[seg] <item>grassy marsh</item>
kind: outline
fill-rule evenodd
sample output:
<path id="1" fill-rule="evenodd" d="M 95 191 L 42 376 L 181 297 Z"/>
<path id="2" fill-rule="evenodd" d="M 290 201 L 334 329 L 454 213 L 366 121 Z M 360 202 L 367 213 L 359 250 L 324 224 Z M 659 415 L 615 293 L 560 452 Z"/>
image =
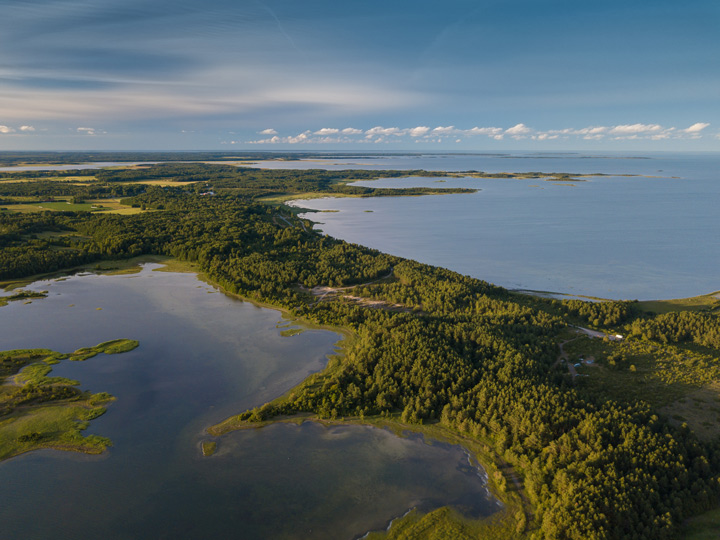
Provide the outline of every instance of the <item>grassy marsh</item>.
<path id="1" fill-rule="evenodd" d="M 665 313 L 677 311 L 717 311 L 720 307 L 720 290 L 715 292 L 688 298 L 664 300 L 652 301 L 642 301 L 638 302 L 638 307 L 642 310 L 648 312 L 661 313 Z"/>
<path id="2" fill-rule="evenodd" d="M 75 451 L 93 454 L 101 453 L 111 443 L 109 439 L 95 435 L 83 436 L 81 432 L 88 427 L 89 421 L 106 412 L 105 405 L 115 398 L 104 392 L 92 394 L 78 390 L 79 381 L 61 377 L 50 377 L 52 366 L 63 360 L 85 360 L 100 353 L 117 354 L 129 351 L 139 346 L 137 340 L 119 339 L 102 343 L 90 348 L 83 348 L 68 354 L 45 349 L 20 349 L 0 352 L 0 461 L 33 450 L 44 448 Z"/>
<path id="3" fill-rule="evenodd" d="M 4 306 L 13 301 L 28 301 L 34 299 L 44 298 L 47 296 L 47 292 L 39 292 L 33 291 L 21 290 L 13 294 L 8 296 L 4 296 L 0 297 L 0 307 Z"/>
<path id="4" fill-rule="evenodd" d="M 686 540 L 716 540 L 718 537 L 718 531 L 720 531 L 720 508 L 719 508 L 692 518 L 686 521 L 684 528 L 682 538 Z"/>

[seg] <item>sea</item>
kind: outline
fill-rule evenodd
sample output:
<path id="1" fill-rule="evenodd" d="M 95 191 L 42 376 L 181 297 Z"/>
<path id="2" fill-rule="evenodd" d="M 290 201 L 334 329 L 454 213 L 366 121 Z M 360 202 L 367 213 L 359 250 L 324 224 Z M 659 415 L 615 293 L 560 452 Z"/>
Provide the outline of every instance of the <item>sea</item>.
<path id="1" fill-rule="evenodd" d="M 641 300 L 683 298 L 716 292 L 720 287 L 720 153 L 580 154 L 514 153 L 374 156 L 304 161 L 268 161 L 255 164 L 266 168 L 377 169 L 505 173 L 538 172 L 538 179 L 456 177 L 444 178 L 413 176 L 360 182 L 356 185 L 380 188 L 426 187 L 441 188 L 459 187 L 477 189 L 477 193 L 390 198 L 331 198 L 293 201 L 292 205 L 309 211 L 300 215 L 317 223 L 315 228 L 331 236 L 432 265 L 445 267 L 507 288 L 609 299 Z M 551 173 L 569 173 L 571 180 L 557 181 Z"/>
<path id="2" fill-rule="evenodd" d="M 315 222 L 315 228 L 331 236 L 432 265 L 440 266 L 508 288 L 562 297 L 639 300 L 683 298 L 719 292 L 720 283 L 720 152 L 558 152 L 498 152 L 488 153 L 320 154 L 314 159 L 271 159 L 255 162 L 251 166 L 271 169 L 380 170 L 509 173 L 539 173 L 534 179 L 453 177 L 449 178 L 424 177 L 420 174 L 357 183 L 362 186 L 403 188 L 418 187 L 477 189 L 477 193 L 412 197 L 370 198 L 331 198 L 293 201 L 291 205 L 308 210 L 300 215 Z M 87 169 L 124 165 L 115 161 L 72 165 L 4 167 L 0 171 Z M 557 182 L 551 174 L 568 174 L 571 180 Z M 231 164 L 250 166 L 247 162 Z"/>

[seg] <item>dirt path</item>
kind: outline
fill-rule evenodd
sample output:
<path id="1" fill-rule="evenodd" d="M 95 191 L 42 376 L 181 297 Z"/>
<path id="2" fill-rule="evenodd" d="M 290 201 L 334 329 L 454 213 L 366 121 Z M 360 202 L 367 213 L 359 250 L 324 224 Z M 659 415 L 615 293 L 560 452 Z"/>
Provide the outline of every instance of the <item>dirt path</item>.
<path id="1" fill-rule="evenodd" d="M 386 275 L 371 281 L 359 284 L 342 287 L 319 286 L 313 287 L 310 291 L 314 296 L 319 297 L 318 302 L 330 294 L 335 294 L 358 287 L 362 287 L 374 284 L 382 280 L 392 277 L 393 273 L 393 268 L 391 268 L 389 273 Z"/>
<path id="2" fill-rule="evenodd" d="M 308 291 L 318 299 L 311 305 L 315 305 L 329 297 L 333 298 L 340 297 L 350 300 L 364 306 L 378 308 L 411 311 L 411 309 L 401 304 L 393 304 L 383 300 L 378 300 L 347 294 L 341 294 L 345 291 L 348 291 L 358 287 L 362 287 L 374 284 L 393 276 L 393 269 L 391 268 L 389 273 L 386 275 L 371 281 L 354 285 L 342 287 L 318 286 L 312 288 Z"/>
<path id="3" fill-rule="evenodd" d="M 291 227 L 295 227 L 295 225 L 288 220 L 288 219 L 283 216 L 278 214 L 275 217 L 280 219 L 284 221 L 287 225 Z M 303 220 L 298 219 L 300 226 L 303 230 L 303 231 L 307 233 L 308 231 L 303 221 Z"/>
<path id="4" fill-rule="evenodd" d="M 578 374 L 573 364 L 569 360 L 567 353 L 564 349 L 564 345 L 578 338 L 573 338 L 568 340 L 562 341 L 559 345 L 560 350 L 560 354 L 554 366 L 558 366 L 564 359 L 570 373 L 573 377 L 577 377 Z"/>
<path id="5" fill-rule="evenodd" d="M 623 337 L 617 334 L 609 334 L 598 331 L 585 328 L 584 327 L 574 326 L 573 328 L 586 335 L 590 337 L 603 339 L 606 338 L 612 341 L 622 341 Z"/>

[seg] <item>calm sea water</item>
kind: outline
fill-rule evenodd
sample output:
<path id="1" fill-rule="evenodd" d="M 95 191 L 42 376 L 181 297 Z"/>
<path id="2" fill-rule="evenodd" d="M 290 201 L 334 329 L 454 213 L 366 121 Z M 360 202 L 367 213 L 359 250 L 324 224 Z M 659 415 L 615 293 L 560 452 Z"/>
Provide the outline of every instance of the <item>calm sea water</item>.
<path id="1" fill-rule="evenodd" d="M 610 176 L 584 178 L 582 182 L 559 183 L 540 180 L 476 179 L 401 178 L 359 183 L 374 187 L 467 187 L 482 190 L 476 194 L 394 198 L 324 199 L 295 202 L 296 206 L 334 213 L 308 213 L 304 217 L 319 222 L 318 228 L 327 234 L 401 256 L 444 267 L 509 288 L 538 290 L 617 299 L 658 299 L 686 297 L 718 291 L 720 281 L 720 154 L 580 155 L 484 155 L 404 156 L 359 160 L 331 160 L 327 162 L 265 162 L 258 165 L 271 167 L 343 169 L 347 168 L 414 169 L 457 171 L 602 173 Z"/>
<path id="2" fill-rule="evenodd" d="M 240 411 L 275 398 L 323 366 L 340 336 L 325 330 L 308 330 L 288 338 L 280 334 L 290 323 L 278 312 L 228 298 L 190 274 L 154 272 L 149 264 L 140 274 L 120 276 L 76 275 L 63 280 L 36 282 L 31 289 L 49 291 L 48 298 L 0 307 L 0 341 L 3 349 L 45 347 L 65 352 L 115 338 L 139 339 L 139 348 L 121 355 L 100 355 L 85 362 L 65 361 L 53 367 L 53 374 L 80 380 L 82 388 L 95 392 L 106 391 L 117 397 L 105 415 L 91 422 L 88 432 L 110 437 L 115 445 L 101 457 L 47 450 L 27 454 L 0 463 L 0 537 L 4 540 L 102 538 L 125 539 L 164 539 L 350 538 L 381 527 L 413 506 L 425 509 L 451 504 L 474 516 L 488 515 L 499 508 L 488 494 L 483 472 L 458 445 L 426 444 L 421 437 L 400 438 L 384 430 L 360 426 L 323 427 L 317 424 L 285 425 L 232 433 L 220 439 L 218 454 L 204 459 L 199 448 L 206 427 Z"/>

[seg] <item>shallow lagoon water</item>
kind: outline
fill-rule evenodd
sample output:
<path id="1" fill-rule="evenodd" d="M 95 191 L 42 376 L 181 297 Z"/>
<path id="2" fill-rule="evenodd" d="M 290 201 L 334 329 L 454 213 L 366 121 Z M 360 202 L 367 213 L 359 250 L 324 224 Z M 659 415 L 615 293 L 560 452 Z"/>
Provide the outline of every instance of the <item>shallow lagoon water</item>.
<path id="1" fill-rule="evenodd" d="M 414 506 L 426 509 L 453 503 L 476 517 L 496 512 L 498 505 L 488 494 L 481 469 L 470 464 L 462 447 L 426 443 L 419 437 L 400 438 L 384 430 L 363 426 L 277 425 L 232 433 L 220 439 L 217 455 L 203 459 L 199 447 L 204 428 L 242 410 L 274 398 L 324 366 L 339 336 L 331 331 L 308 329 L 289 338 L 281 335 L 288 323 L 278 312 L 227 297 L 190 274 L 154 272 L 148 264 L 140 274 L 118 276 L 82 275 L 32 284 L 31 289 L 49 291 L 49 296 L 27 304 L 16 302 L 0 309 L 0 339 L 3 349 L 46 347 L 65 352 L 121 337 L 138 339 L 140 347 L 122 355 L 100 355 L 85 362 L 65 361 L 53 367 L 53 375 L 79 379 L 84 390 L 109 392 L 118 398 L 103 416 L 91 422 L 88 432 L 110 437 L 115 445 L 100 457 L 47 450 L 26 454 L 0 464 L 0 518 L 3 539 L 90 538 L 144 539 L 173 538 L 350 538 L 380 527 Z"/>

